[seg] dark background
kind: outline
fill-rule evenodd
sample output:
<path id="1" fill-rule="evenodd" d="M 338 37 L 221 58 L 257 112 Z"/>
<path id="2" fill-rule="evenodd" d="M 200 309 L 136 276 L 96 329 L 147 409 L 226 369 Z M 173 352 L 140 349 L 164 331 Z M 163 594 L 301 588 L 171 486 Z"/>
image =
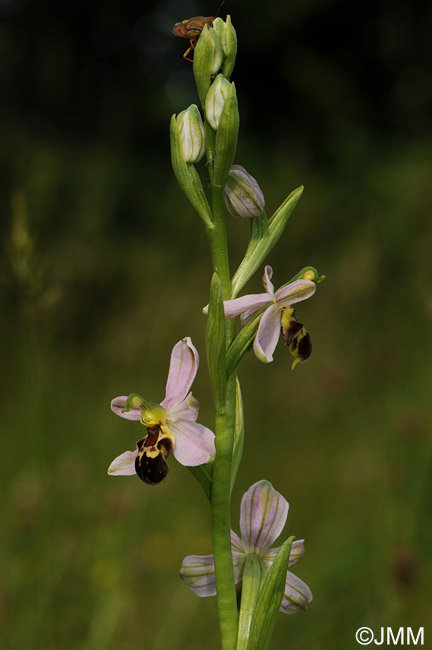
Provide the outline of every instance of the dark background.
<path id="1" fill-rule="evenodd" d="M 203 359 L 194 391 L 201 401 L 200 421 L 211 426 L 211 401 L 205 371 L 203 306 L 207 301 L 210 266 L 203 226 L 178 188 L 169 165 L 168 118 L 196 100 L 191 65 L 181 58 L 187 43 L 171 35 L 173 23 L 194 15 L 211 15 L 218 7 L 186 2 L 56 2 L 0 0 L 0 214 L 2 260 L 0 278 L 2 398 L 0 621 L 3 647 L 11 650 L 136 648 L 178 650 L 219 647 L 214 599 L 199 600 L 179 580 L 176 573 L 185 554 L 211 552 L 208 505 L 189 473 L 172 459 L 168 481 L 153 490 L 133 478 L 107 478 L 106 469 L 113 457 L 134 446 L 142 431 L 109 413 L 110 398 L 136 391 L 153 400 L 162 399 L 171 346 L 183 336 L 191 335 Z M 233 527 L 237 530 L 240 495 L 255 481 L 266 477 L 292 504 L 286 532 L 307 539 L 307 552 L 294 571 L 310 585 L 315 597 L 307 614 L 279 618 L 272 647 L 354 649 L 357 627 L 427 626 L 431 576 L 431 293 L 431 122 L 432 6 L 429 2 L 296 0 L 286 3 L 226 2 L 220 14 L 230 13 L 238 33 L 239 51 L 233 78 L 238 90 L 241 124 L 237 161 L 260 181 L 269 214 L 301 183 L 306 189 L 284 235 L 270 257 L 276 288 L 308 263 L 328 276 L 315 297 L 296 310 L 312 336 L 314 350 L 310 362 L 290 372 L 291 357 L 280 343 L 274 363 L 264 367 L 250 354 L 240 370 L 246 414 L 246 451 L 233 499 Z M 247 243 L 248 223 L 229 219 L 233 271 Z M 260 291 L 259 273 L 246 289 Z"/>

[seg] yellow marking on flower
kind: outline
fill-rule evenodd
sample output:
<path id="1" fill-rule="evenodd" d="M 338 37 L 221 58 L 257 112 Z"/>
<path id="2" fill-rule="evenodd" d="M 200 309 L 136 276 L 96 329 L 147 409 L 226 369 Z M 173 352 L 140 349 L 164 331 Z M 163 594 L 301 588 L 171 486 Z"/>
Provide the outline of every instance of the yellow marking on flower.
<path id="1" fill-rule="evenodd" d="M 146 456 L 150 458 L 154 458 L 160 455 L 160 450 L 156 448 L 153 450 L 152 450 L 149 448 L 145 448 L 145 450 L 144 452 Z"/>
<path id="2" fill-rule="evenodd" d="M 145 426 L 150 428 L 158 425 L 166 423 L 166 410 L 162 407 L 158 405 L 151 409 L 143 410 L 140 422 Z"/>
<path id="3" fill-rule="evenodd" d="M 310 269 L 303 273 L 303 279 L 308 280 L 314 281 L 315 279 L 315 272 Z"/>
<path id="4" fill-rule="evenodd" d="M 282 313 L 281 324 L 283 329 L 288 329 L 290 323 L 293 315 L 294 314 L 294 310 L 292 307 L 288 306 L 287 307 L 283 309 Z"/>
<path id="5" fill-rule="evenodd" d="M 161 432 L 165 438 L 169 438 L 172 442 L 174 445 L 175 439 L 175 438 L 173 434 L 170 430 L 166 424 L 165 425 L 161 425 Z"/>

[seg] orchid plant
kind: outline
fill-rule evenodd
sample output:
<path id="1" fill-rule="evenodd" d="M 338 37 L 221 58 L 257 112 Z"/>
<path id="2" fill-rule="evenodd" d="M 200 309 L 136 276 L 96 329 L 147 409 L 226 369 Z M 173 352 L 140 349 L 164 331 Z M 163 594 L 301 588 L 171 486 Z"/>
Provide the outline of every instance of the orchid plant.
<path id="1" fill-rule="evenodd" d="M 235 163 L 239 118 L 235 84 L 230 81 L 236 56 L 238 38 L 229 16 L 225 19 L 217 18 L 204 27 L 194 49 L 193 71 L 202 111 L 194 104 L 172 117 L 170 129 L 172 166 L 180 187 L 203 221 L 208 236 L 212 268 L 209 303 L 203 310 L 206 315 L 206 349 L 214 407 L 214 432 L 197 421 L 200 406 L 190 390 L 199 366 L 198 352 L 189 337 L 181 339 L 172 350 L 165 397 L 159 404 L 135 394 L 113 398 L 111 408 L 116 415 L 144 426 L 133 451 L 125 451 L 113 460 L 108 470 L 109 475 L 136 475 L 149 486 L 161 483 L 167 476 L 169 455 L 188 468 L 203 488 L 211 506 L 213 554 L 204 556 L 192 554 L 183 560 L 179 575 L 197 596 L 217 596 L 222 650 L 266 650 L 279 612 L 292 613 L 306 609 L 313 597 L 309 587 L 287 569 L 304 554 L 304 541 L 290 537 L 278 548 L 271 547 L 283 530 L 288 513 L 288 502 L 267 480 L 258 480 L 241 498 L 240 537 L 231 529 L 230 514 L 231 495 L 243 452 L 244 424 L 242 394 L 236 372 L 238 364 L 252 346 L 258 361 L 271 363 L 281 333 L 293 357 L 292 368 L 310 357 L 312 348 L 309 333 L 296 317 L 293 306 L 311 297 L 322 278 L 314 267 L 305 266 L 276 291 L 272 283 L 273 268 L 267 264 L 264 268 L 264 293 L 239 296 L 244 286 L 260 267 L 281 236 L 289 218 L 303 191 L 302 187 L 293 191 L 269 219 L 266 213 L 264 195 L 258 183 L 243 166 Z M 227 231 L 227 214 L 249 220 L 250 239 L 243 259 L 232 278 L 229 269 Z M 206 192 L 195 165 L 205 156 L 206 173 L 210 178 L 210 192 Z M 241 596 L 238 607 L 236 585 L 241 585 Z M 240 326 L 236 329 L 235 320 L 240 315 Z"/>

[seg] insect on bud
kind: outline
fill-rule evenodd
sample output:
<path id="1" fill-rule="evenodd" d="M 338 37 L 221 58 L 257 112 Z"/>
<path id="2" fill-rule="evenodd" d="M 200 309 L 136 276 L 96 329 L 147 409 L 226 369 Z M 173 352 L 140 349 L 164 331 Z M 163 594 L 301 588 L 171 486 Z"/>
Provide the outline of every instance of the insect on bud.
<path id="1" fill-rule="evenodd" d="M 256 179 L 249 174 L 243 166 L 239 165 L 233 165 L 230 170 L 224 190 L 225 207 L 231 215 L 236 217 L 251 218 L 259 216 L 263 212 L 265 205 L 264 196 Z"/>
<path id="2" fill-rule="evenodd" d="M 200 113 L 196 105 L 194 103 L 176 117 L 180 135 L 181 146 L 184 158 L 186 163 L 197 163 L 203 157 L 205 150 L 205 136 L 204 127 Z"/>
<path id="3" fill-rule="evenodd" d="M 217 130 L 222 112 L 226 101 L 229 95 L 231 87 L 231 83 L 221 74 L 219 74 L 208 91 L 205 103 L 205 111 L 208 122 L 214 130 Z"/>

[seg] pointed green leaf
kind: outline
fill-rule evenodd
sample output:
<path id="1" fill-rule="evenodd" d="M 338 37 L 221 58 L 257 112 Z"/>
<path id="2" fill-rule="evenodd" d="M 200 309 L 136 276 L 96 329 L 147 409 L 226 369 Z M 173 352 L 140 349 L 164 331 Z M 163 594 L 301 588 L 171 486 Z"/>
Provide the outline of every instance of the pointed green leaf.
<path id="1" fill-rule="evenodd" d="M 254 253 L 259 243 L 268 236 L 268 229 L 269 221 L 265 211 L 263 211 L 258 217 L 250 219 L 250 237 L 247 249 L 243 259 L 234 277 L 240 277 L 247 268 Z M 238 292 L 243 287 L 239 287 Z"/>
<path id="2" fill-rule="evenodd" d="M 241 608 L 240 606 L 239 623 L 236 650 L 247 650 L 250 636 L 250 630 L 253 619 L 254 611 L 260 590 L 261 574 L 261 565 L 259 557 L 253 553 L 246 555 L 242 583 Z"/>
<path id="3" fill-rule="evenodd" d="M 213 179 L 213 184 L 219 187 L 224 187 L 230 169 L 233 163 L 237 145 L 238 132 L 239 126 L 239 114 L 235 86 L 232 82 L 229 95 L 225 102 L 216 133 L 215 142 Z"/>
<path id="4" fill-rule="evenodd" d="M 243 452 L 244 440 L 244 423 L 243 404 L 240 383 L 236 376 L 236 398 L 235 417 L 234 438 L 234 442 L 231 473 L 231 491 L 232 491 L 236 478 Z"/>
<path id="5" fill-rule="evenodd" d="M 216 412 L 223 412 L 225 408 L 225 402 L 227 381 L 226 374 L 226 326 L 222 295 L 222 286 L 218 274 L 214 272 L 212 278 L 210 289 L 210 295 L 206 333 L 206 344 L 210 378 L 212 386 L 213 398 Z"/>
<path id="6" fill-rule="evenodd" d="M 206 96 L 212 82 L 212 76 L 217 74 L 222 64 L 223 56 L 222 44 L 219 36 L 214 29 L 209 29 L 206 24 L 197 42 L 194 51 L 193 70 L 198 93 L 202 107 L 204 108 Z"/>
<path id="7" fill-rule="evenodd" d="M 251 628 L 248 650 L 266 650 L 271 638 L 277 616 L 283 597 L 290 554 L 292 544 L 295 538 L 293 535 L 282 545 L 262 585 L 255 611 Z"/>
<path id="8" fill-rule="evenodd" d="M 233 287 L 232 298 L 236 297 L 246 283 L 260 266 L 281 236 L 289 217 L 300 198 L 303 191 L 303 185 L 292 192 L 274 214 L 268 223 L 268 228 L 261 235 L 260 241 L 250 250 L 248 249 L 249 255 L 241 263 L 233 278 Z"/>
<path id="9" fill-rule="evenodd" d="M 188 468 L 191 473 L 200 484 L 202 487 L 209 501 L 211 502 L 212 475 L 211 474 L 212 466 L 210 463 L 198 466 L 188 466 Z"/>
<path id="10" fill-rule="evenodd" d="M 225 77 L 229 79 L 233 71 L 237 52 L 237 38 L 236 31 L 233 26 L 231 20 L 231 16 L 227 14 L 225 25 L 221 37 L 222 48 L 225 56 L 222 71 Z"/>
<path id="11" fill-rule="evenodd" d="M 251 347 L 257 331 L 263 312 L 266 309 L 264 308 L 246 324 L 240 331 L 229 347 L 227 353 L 226 367 L 227 373 L 227 378 L 229 378 L 234 371 L 242 358 Z"/>
<path id="12" fill-rule="evenodd" d="M 179 127 L 174 114 L 171 119 L 170 128 L 171 156 L 172 166 L 181 190 L 185 193 L 191 203 L 203 220 L 207 228 L 212 228 L 211 211 L 200 179 L 193 164 L 185 162 L 181 145 Z"/>

